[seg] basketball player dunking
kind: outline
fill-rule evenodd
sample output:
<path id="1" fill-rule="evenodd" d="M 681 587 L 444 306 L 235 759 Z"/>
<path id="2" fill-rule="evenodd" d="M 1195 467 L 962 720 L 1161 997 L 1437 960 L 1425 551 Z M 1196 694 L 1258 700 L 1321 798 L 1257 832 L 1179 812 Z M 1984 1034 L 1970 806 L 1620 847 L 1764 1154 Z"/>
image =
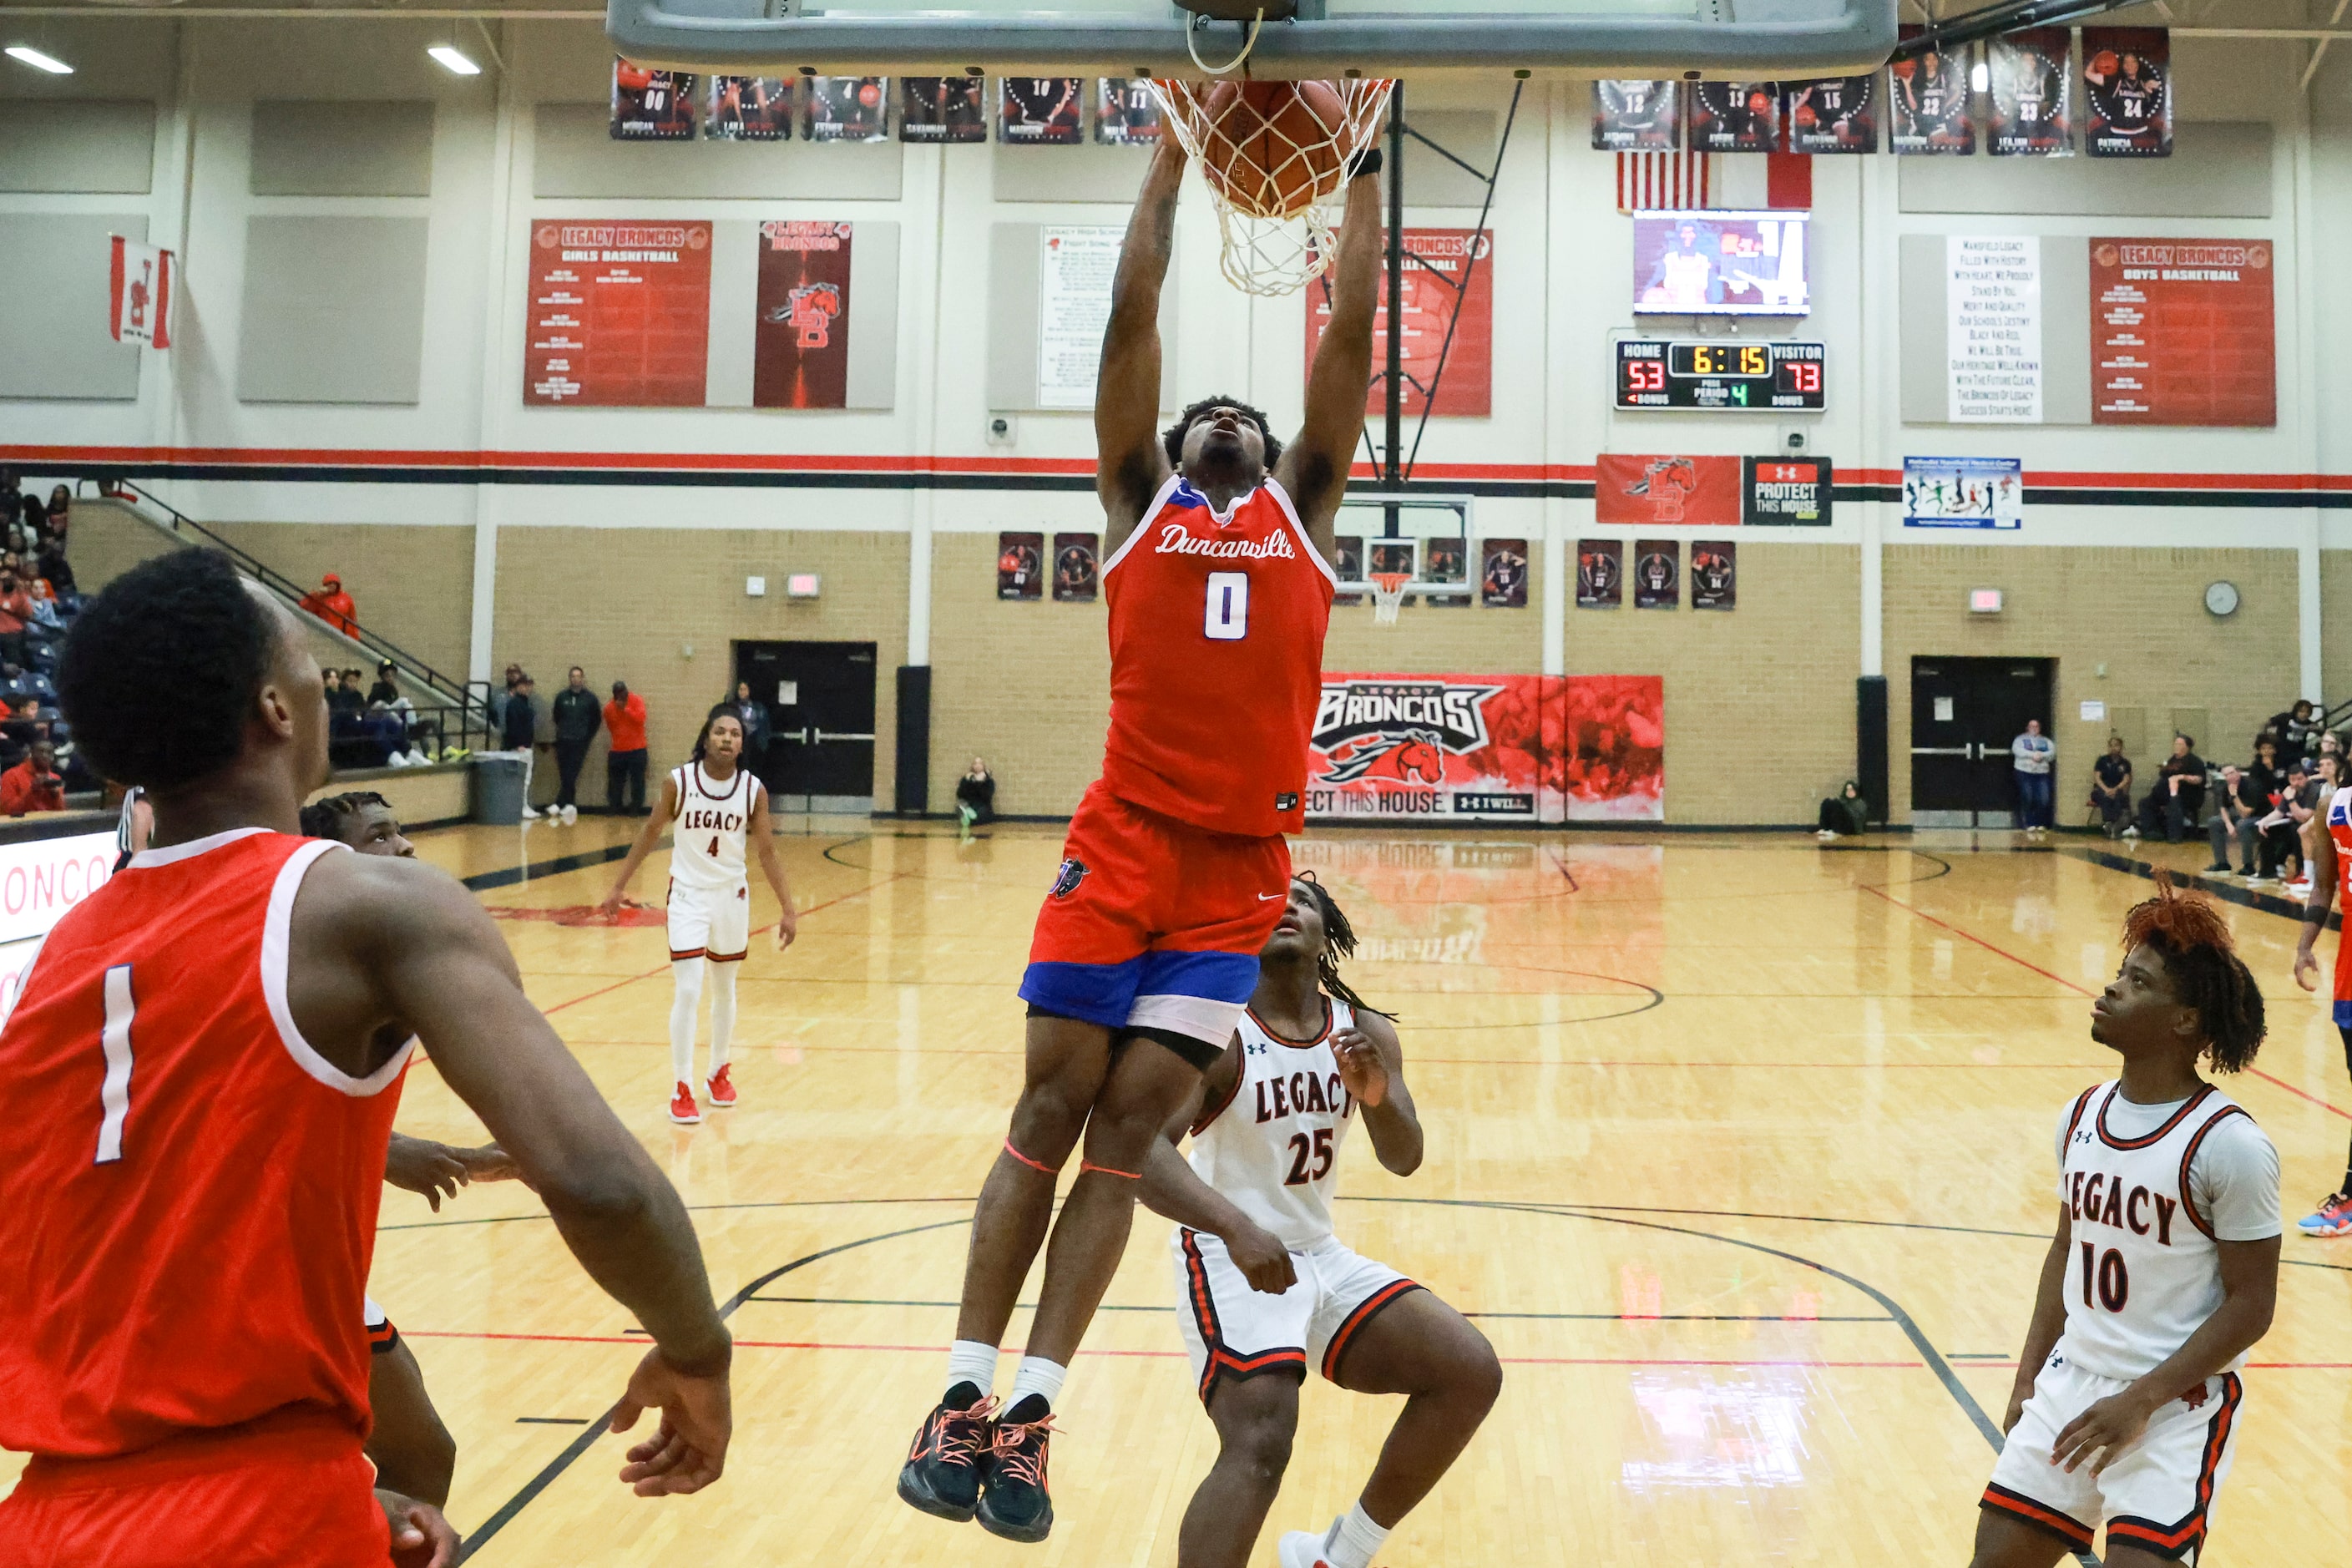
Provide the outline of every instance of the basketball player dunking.
<path id="1" fill-rule="evenodd" d="M 456 1538 L 432 1506 L 378 1489 L 361 1447 L 370 1422 L 363 1296 L 397 1091 L 416 1041 L 536 1187 L 573 1255 L 653 1338 L 613 1417 L 618 1430 L 661 1405 L 661 1427 L 620 1472 L 642 1495 L 694 1491 L 718 1479 L 729 1440 L 729 1344 L 683 1205 L 527 997 L 497 928 L 458 882 L 418 863 L 294 837 L 301 801 L 327 777 L 327 714 L 320 673 L 291 616 L 213 553 L 188 549 L 133 567 L 96 596 L 68 638 L 57 682 L 79 743 L 103 775 L 145 789 L 155 811 L 152 845 L 58 921 L 26 969 L 0 1033 L 0 1440 L 33 1458 L 0 1512 L 9 1568 L 177 1568 L 207 1561 L 283 1568 L 454 1560 Z"/>
<path id="2" fill-rule="evenodd" d="M 1198 1389 L 1221 1440 L 1219 1459 L 1194 1494 L 1179 1534 L 1179 1568 L 1244 1568 L 1282 1479 L 1308 1366 L 1344 1389 L 1409 1396 L 1360 1498 L 1325 1532 L 1291 1531 L 1279 1543 L 1282 1568 L 1366 1568 L 1392 1529 L 1430 1491 L 1471 1438 L 1500 1392 L 1502 1368 L 1486 1339 L 1451 1307 L 1394 1269 L 1354 1253 L 1333 1236 L 1329 1201 L 1349 1129 L 1360 1120 L 1384 1168 L 1404 1177 L 1420 1166 L 1423 1141 L 1394 1027 L 1339 977 L 1338 963 L 1357 946 L 1351 925 L 1326 889 L 1302 876 L 1261 953 L 1258 984 L 1236 1035 L 1151 1151 L 1141 1201 L 1179 1226 L 1172 1237 L 1182 1331 Z M 1188 1129 L 1194 1142 L 1189 1165 L 1176 1149 Z"/>
<path id="3" fill-rule="evenodd" d="M 2246 1113 L 2198 1073 L 2200 1057 L 2226 1073 L 2249 1065 L 2264 1037 L 2263 1001 L 2215 906 L 2166 884 L 2126 916 L 2123 965 L 2092 1008 L 2091 1037 L 2123 1058 L 2120 1079 L 2083 1091 L 2062 1114 L 2057 1138 L 2060 1212 L 2004 1422 L 2008 1438 L 1981 1500 L 1973 1568 L 2049 1568 L 2069 1552 L 2087 1552 L 2104 1522 L 2108 1568 L 2200 1561 L 2214 1498 L 2234 1458 L 2242 1393 L 2238 1368 L 2273 1321 L 2280 1253 L 2279 1161 L 2273 1146 Z"/>
<path id="4" fill-rule="evenodd" d="M 751 929 L 746 847 L 756 847 L 763 874 L 781 907 L 774 942 L 780 952 L 796 937 L 797 912 L 775 846 L 764 784 L 741 764 L 743 733 L 740 710 L 730 702 L 712 708 L 688 763 L 673 770 L 664 783 L 659 807 L 650 816 L 625 858 L 614 888 L 601 907 L 607 915 L 620 909 L 629 881 L 667 827 L 675 827 L 667 923 L 675 986 L 669 1029 L 675 1086 L 667 1111 L 673 1123 L 697 1125 L 703 1120 L 693 1088 L 694 1043 L 706 971 L 712 984 L 710 1072 L 704 1087 L 714 1109 L 730 1109 L 739 1099 L 728 1066 L 737 1007 L 736 983 L 740 964 L 747 956 Z"/>
<path id="5" fill-rule="evenodd" d="M 1029 1005 L 1024 1086 L 977 1206 L 945 1396 L 922 1425 L 899 1479 L 899 1496 L 918 1509 L 1025 1542 L 1045 1539 L 1053 1519 L 1045 1468 L 1053 1400 L 1129 1238 L 1139 1172 L 1161 1127 L 1223 1050 L 1256 982 L 1258 951 L 1284 910 L 1290 867 L 1283 833 L 1302 827 L 1307 746 L 1334 585 L 1334 520 L 1360 426 L 1370 374 L 1381 230 L 1376 161 L 1351 168 L 1328 323 L 1309 374 L 1303 427 L 1287 447 L 1273 438 L 1262 413 L 1230 397 L 1202 400 L 1157 433 L 1162 355 L 1157 323 L 1184 155 L 1172 137 L 1157 149 L 1124 241 L 1097 378 L 1097 491 L 1105 509 L 1111 709 L 1103 772 L 1080 802 L 1035 930 L 1021 994 Z M 1002 1337 L 1050 1221 L 1052 1231 L 1038 1311 L 1002 1415 L 991 1397 Z M 1080 1173 L 1055 1220 L 1055 1179 L 1084 1135 Z"/>

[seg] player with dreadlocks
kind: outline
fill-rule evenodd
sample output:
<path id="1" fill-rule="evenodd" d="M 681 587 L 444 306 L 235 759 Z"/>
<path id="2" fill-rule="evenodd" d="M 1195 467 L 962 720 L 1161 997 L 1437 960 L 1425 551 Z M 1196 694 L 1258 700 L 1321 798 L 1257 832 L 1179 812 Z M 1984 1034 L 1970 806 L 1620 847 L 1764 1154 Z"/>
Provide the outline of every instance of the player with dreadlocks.
<path id="1" fill-rule="evenodd" d="M 1187 1509 L 1179 1538 L 1179 1568 L 1240 1568 L 1248 1561 L 1290 1454 L 1301 1386 L 1310 1363 L 1343 1389 L 1409 1396 L 1360 1500 L 1325 1532 L 1290 1531 L 1279 1542 L 1282 1568 L 1365 1568 L 1390 1531 L 1430 1491 L 1470 1440 L 1500 1391 L 1501 1367 L 1488 1342 L 1454 1310 L 1396 1270 L 1355 1254 L 1333 1236 L 1329 1201 L 1341 1146 L 1353 1122 L 1363 1121 L 1381 1165 L 1402 1177 L 1421 1165 L 1424 1142 L 1391 1017 L 1367 1005 L 1338 972 L 1358 940 L 1335 899 L 1312 875 L 1299 875 L 1260 958 L 1255 992 L 1235 1034 L 1181 1111 L 1168 1122 L 1145 1167 L 1140 1201 L 1178 1226 L 1172 1239 L 1183 1332 L 1199 1393 L 1220 1438 L 1221 1454 Z M 1194 1140 L 1189 1164 L 1177 1147 L 1188 1129 Z"/>
<path id="2" fill-rule="evenodd" d="M 2059 1119 L 2059 1215 L 2004 1421 L 2008 1437 L 1981 1502 L 1973 1568 L 2049 1568 L 2068 1552 L 2087 1552 L 2104 1522 L 2109 1568 L 2201 1561 L 2214 1497 L 2234 1458 L 2242 1392 L 2238 1368 L 2272 1323 L 2281 1247 L 2278 1154 L 2248 1114 L 2199 1074 L 2200 1058 L 2222 1073 L 2249 1066 L 2265 1034 L 2263 1000 L 2215 905 L 2178 890 L 2159 873 L 2158 894 L 2126 914 L 2121 969 L 2092 1006 L 2091 1037 L 2123 1058 L 2119 1079 L 2083 1091 Z"/>

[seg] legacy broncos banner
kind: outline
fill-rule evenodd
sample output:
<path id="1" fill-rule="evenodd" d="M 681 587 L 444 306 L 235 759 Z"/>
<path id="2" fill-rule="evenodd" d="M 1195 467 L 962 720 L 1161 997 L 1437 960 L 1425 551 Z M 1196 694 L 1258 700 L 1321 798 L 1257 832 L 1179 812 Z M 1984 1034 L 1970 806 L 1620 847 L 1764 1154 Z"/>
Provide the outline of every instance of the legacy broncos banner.
<path id="1" fill-rule="evenodd" d="M 1307 812 L 1310 820 L 1424 820 L 1553 822 L 1596 819 L 1657 820 L 1663 817 L 1663 682 L 1660 677 L 1381 674 L 1326 673 L 1309 743 Z"/>

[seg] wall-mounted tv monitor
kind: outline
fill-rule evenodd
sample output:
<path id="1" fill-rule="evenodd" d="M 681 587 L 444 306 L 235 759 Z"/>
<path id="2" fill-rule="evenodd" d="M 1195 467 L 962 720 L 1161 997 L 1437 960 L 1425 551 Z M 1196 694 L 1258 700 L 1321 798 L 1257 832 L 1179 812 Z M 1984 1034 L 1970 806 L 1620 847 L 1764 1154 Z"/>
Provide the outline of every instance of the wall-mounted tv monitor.
<path id="1" fill-rule="evenodd" d="M 1634 312 L 1643 314 L 1800 316 L 1810 313 L 1808 241 L 1810 212 L 1801 210 L 1758 211 L 1688 210 L 1634 213 Z"/>

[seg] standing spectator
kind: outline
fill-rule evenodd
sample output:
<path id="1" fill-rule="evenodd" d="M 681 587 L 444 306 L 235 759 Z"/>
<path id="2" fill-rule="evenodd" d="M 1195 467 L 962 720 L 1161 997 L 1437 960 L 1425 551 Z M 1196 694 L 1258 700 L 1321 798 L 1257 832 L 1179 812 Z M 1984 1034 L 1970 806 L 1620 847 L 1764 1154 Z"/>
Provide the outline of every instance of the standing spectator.
<path id="1" fill-rule="evenodd" d="M 2110 735 L 2105 752 L 2094 763 L 2094 781 L 2088 803 L 2100 812 L 2104 835 L 2113 840 L 2129 822 L 2132 766 L 2124 753 L 2124 743 L 2120 736 Z"/>
<path id="2" fill-rule="evenodd" d="M 737 683 L 734 695 L 730 700 L 741 715 L 744 727 L 744 755 L 746 764 L 757 774 L 763 774 L 772 737 L 772 719 L 767 706 L 754 696 L 750 682 L 743 680 Z"/>
<path id="3" fill-rule="evenodd" d="M 2012 765 L 2018 796 L 2020 826 L 2031 836 L 2037 837 L 2046 832 L 2052 818 L 2054 742 L 2042 733 L 2041 721 L 2029 719 L 2024 732 L 2012 739 Z"/>
<path id="4" fill-rule="evenodd" d="M 968 837 L 972 827 L 994 820 L 993 799 L 996 784 L 983 758 L 975 755 L 969 772 L 957 781 L 956 793 L 961 830 Z"/>
<path id="5" fill-rule="evenodd" d="M 520 674 L 509 693 L 502 719 L 502 744 L 505 750 L 521 753 L 524 768 L 522 816 L 527 820 L 536 820 L 542 815 L 530 805 L 530 775 L 537 721 L 532 695 L 535 684 L 527 674 Z"/>
<path id="6" fill-rule="evenodd" d="M 2278 737 L 2281 765 L 2313 755 L 2316 743 L 2317 726 L 2314 719 L 2314 705 L 2309 700 L 2297 700 L 2290 709 L 2274 715 L 2266 722 L 2265 729 Z"/>
<path id="7" fill-rule="evenodd" d="M 2194 737 L 2178 732 L 2172 742 L 2171 753 L 2160 766 L 2156 783 L 2142 801 L 2138 825 L 2126 829 L 2126 837 L 2163 833 L 2168 843 L 2182 842 L 2190 825 L 2200 820 L 2207 779 L 2207 763 L 2193 752 Z"/>
<path id="8" fill-rule="evenodd" d="M 324 574 L 320 588 L 305 595 L 299 603 L 299 608 L 316 616 L 348 637 L 356 632 L 355 602 L 344 590 L 340 576 L 332 572 Z"/>
<path id="9" fill-rule="evenodd" d="M 21 515 L 24 502 L 19 478 L 13 468 L 0 466 L 0 537 L 16 526 Z"/>
<path id="10" fill-rule="evenodd" d="M 27 662 L 26 627 L 34 616 L 32 602 L 14 571 L 0 566 L 0 660 L 22 668 Z"/>
<path id="11" fill-rule="evenodd" d="M 0 544 L 12 551 L 18 548 L 21 541 L 27 548 L 45 530 L 47 511 L 37 493 L 16 496 L 13 514 L 0 533 Z"/>
<path id="12" fill-rule="evenodd" d="M 63 780 L 56 772 L 54 746 L 50 741 L 44 739 L 34 742 L 25 761 L 0 773 L 0 813 L 14 817 L 32 812 L 62 812 L 65 808 Z"/>
<path id="13" fill-rule="evenodd" d="M 602 725 L 602 709 L 586 685 L 583 668 L 575 665 L 569 669 L 567 686 L 552 699 L 551 714 L 560 784 L 553 813 L 567 826 L 577 821 L 576 792 L 579 775 L 593 740 Z"/>
<path id="14" fill-rule="evenodd" d="M 608 805 L 613 814 L 645 815 L 647 755 L 646 732 L 646 709 L 642 698 L 629 690 L 625 681 L 615 679 L 612 686 L 612 700 L 604 707 L 603 716 L 609 738 L 607 787 Z"/>
<path id="15" fill-rule="evenodd" d="M 506 668 L 501 685 L 491 692 L 486 701 L 491 731 L 494 737 L 502 735 L 504 714 L 510 693 L 523 673 L 519 664 L 509 663 Z"/>

